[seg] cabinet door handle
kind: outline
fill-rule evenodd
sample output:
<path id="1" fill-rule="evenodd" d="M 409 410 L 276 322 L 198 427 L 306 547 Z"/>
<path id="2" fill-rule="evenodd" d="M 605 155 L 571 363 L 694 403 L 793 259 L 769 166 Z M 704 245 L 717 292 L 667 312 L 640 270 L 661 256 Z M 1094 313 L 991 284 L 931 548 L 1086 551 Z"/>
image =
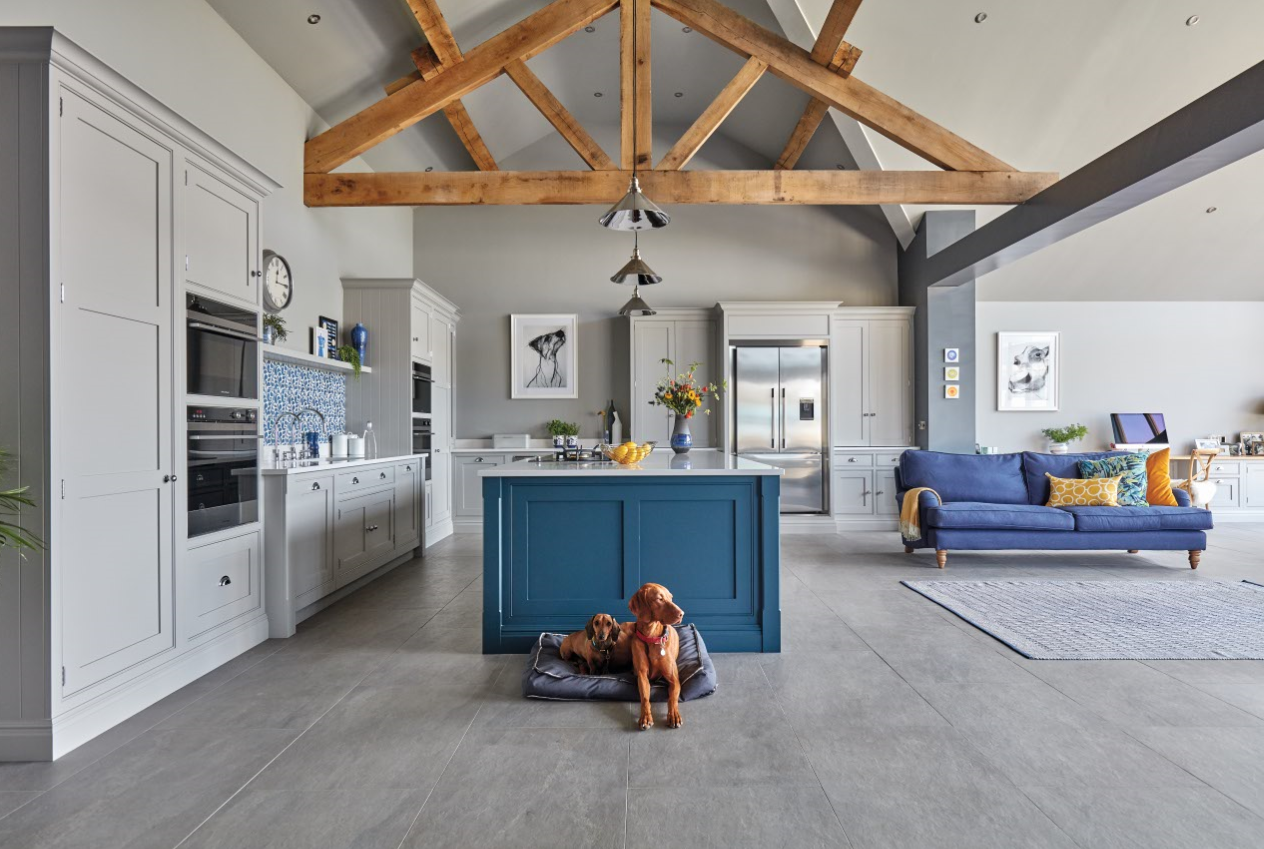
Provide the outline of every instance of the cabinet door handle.
<path id="1" fill-rule="evenodd" d="M 354 485 L 359 484 L 360 481 L 359 481 L 358 477 L 353 477 L 352 484 Z"/>
<path id="2" fill-rule="evenodd" d="M 412 467 L 411 465 L 407 465 L 405 468 L 405 469 L 407 472 L 411 472 L 412 471 Z"/>
<path id="3" fill-rule="evenodd" d="M 849 463 L 854 463 L 858 462 L 858 458 L 854 457 L 850 457 L 848 460 Z"/>
<path id="4" fill-rule="evenodd" d="M 862 490 L 862 505 L 867 506 L 867 498 L 870 493 L 866 490 Z"/>
<path id="5" fill-rule="evenodd" d="M 478 458 L 475 458 L 475 462 L 480 463 L 484 462 L 484 458 L 480 457 L 476 457 Z"/>
<path id="6" fill-rule="evenodd" d="M 321 489 L 320 482 L 313 482 L 311 486 L 311 490 L 316 491 Z"/>
<path id="7" fill-rule="evenodd" d="M 380 479 L 386 479 L 387 476 L 386 476 L 385 472 L 381 472 L 380 475 Z"/>
<path id="8" fill-rule="evenodd" d="M 370 532 L 378 530 L 380 526 L 375 525 L 365 527 L 366 532 Z"/>
<path id="9" fill-rule="evenodd" d="M 412 342 L 417 342 L 419 341 L 419 337 L 412 337 Z"/>
<path id="10" fill-rule="evenodd" d="M 222 587 L 230 585 L 232 582 L 229 576 L 225 575 L 220 578 L 218 585 Z"/>

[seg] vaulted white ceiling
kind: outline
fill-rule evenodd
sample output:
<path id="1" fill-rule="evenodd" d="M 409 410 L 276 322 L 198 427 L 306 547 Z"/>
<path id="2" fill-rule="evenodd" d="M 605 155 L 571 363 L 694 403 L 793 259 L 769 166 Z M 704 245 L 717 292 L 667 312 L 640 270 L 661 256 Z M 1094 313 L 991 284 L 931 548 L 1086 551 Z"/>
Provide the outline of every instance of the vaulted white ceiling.
<path id="1" fill-rule="evenodd" d="M 849 31 L 847 39 L 864 50 L 856 75 L 1019 169 L 1069 173 L 1264 58 L 1264 2 L 1205 0 L 867 0 Z M 1264 158 L 1256 156 L 983 279 L 983 297 L 1040 299 L 1067 292 L 1110 299 L 1261 299 L 1264 289 L 1247 245 L 1264 223 L 1258 188 L 1264 184 Z M 424 40 L 404 0 L 207 0 L 331 125 L 382 98 L 382 85 L 413 70 L 408 54 Z M 531 68 L 613 155 L 618 121 L 617 14 L 611 14 L 530 61 Z M 688 126 L 739 68 L 743 59 L 655 10 L 653 21 L 654 120 L 659 129 Z M 464 102 L 494 156 L 519 168 L 583 168 L 582 163 L 508 79 L 502 77 L 470 95 Z M 803 93 L 767 74 L 719 131 L 751 152 L 745 168 L 774 162 L 808 98 Z M 835 114 L 819 130 L 800 167 L 931 168 L 919 157 Z M 442 116 L 436 114 L 364 155 L 377 170 L 472 170 L 473 164 Z M 460 45 L 467 50 L 545 5 L 548 0 L 445 0 L 442 7 Z M 741 13 L 807 47 L 824 18 L 831 0 L 723 0 Z M 1004 212 L 1004 208 L 980 208 L 980 225 Z M 656 157 L 664 154 L 672 132 L 656 141 Z M 901 213 L 915 222 L 924 208 L 905 208 Z M 1186 282 L 1196 270 L 1202 281 L 1193 293 Z M 312 12 L 323 16 L 318 26 L 305 23 Z M 900 216 L 887 212 L 898 233 Z"/>

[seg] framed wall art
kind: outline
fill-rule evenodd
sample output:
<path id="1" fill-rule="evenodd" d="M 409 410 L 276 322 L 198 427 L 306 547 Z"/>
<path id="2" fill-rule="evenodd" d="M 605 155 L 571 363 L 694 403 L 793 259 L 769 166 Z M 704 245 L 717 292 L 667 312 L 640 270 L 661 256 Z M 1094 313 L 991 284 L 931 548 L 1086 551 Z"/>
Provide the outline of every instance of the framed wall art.
<path id="1" fill-rule="evenodd" d="M 515 399 L 578 399 L 577 314 L 515 314 L 510 316 L 511 382 L 511 397 Z"/>
<path id="2" fill-rule="evenodd" d="M 997 336 L 997 407 L 998 411 L 1037 412 L 1055 411 L 1059 409 L 1060 379 L 1060 334 L 1056 332 L 999 332 Z"/>

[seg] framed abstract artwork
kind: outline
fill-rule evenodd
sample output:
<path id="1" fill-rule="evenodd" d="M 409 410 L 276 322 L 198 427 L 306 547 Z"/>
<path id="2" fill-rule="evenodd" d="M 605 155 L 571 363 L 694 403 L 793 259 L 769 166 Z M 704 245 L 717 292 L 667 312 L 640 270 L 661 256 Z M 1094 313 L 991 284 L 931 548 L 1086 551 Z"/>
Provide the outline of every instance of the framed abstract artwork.
<path id="1" fill-rule="evenodd" d="M 510 316 L 511 382 L 511 398 L 516 399 L 578 399 L 577 314 L 514 314 Z"/>
<path id="2" fill-rule="evenodd" d="M 997 336 L 997 405 L 998 411 L 1037 412 L 1057 411 L 1059 407 L 1060 379 L 1060 334 L 1056 332 L 999 332 Z"/>

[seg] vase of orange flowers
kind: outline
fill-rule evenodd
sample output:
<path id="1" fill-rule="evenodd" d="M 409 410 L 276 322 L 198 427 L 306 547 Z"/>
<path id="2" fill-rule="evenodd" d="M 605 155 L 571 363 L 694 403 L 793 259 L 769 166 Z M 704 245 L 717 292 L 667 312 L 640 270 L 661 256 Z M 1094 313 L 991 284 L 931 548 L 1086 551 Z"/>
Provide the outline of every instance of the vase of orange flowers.
<path id="1" fill-rule="evenodd" d="M 676 415 L 670 445 L 676 454 L 688 453 L 693 444 L 689 422 L 699 410 L 709 416 L 711 411 L 703 408 L 708 398 L 719 401 L 721 390 L 727 388 L 726 384 L 702 383 L 697 380 L 696 372 L 701 364 L 696 362 L 689 365 L 687 372 L 673 376 L 671 372 L 674 362 L 665 358 L 661 361 L 666 365 L 667 374 L 659 381 L 652 405 L 666 407 Z"/>

